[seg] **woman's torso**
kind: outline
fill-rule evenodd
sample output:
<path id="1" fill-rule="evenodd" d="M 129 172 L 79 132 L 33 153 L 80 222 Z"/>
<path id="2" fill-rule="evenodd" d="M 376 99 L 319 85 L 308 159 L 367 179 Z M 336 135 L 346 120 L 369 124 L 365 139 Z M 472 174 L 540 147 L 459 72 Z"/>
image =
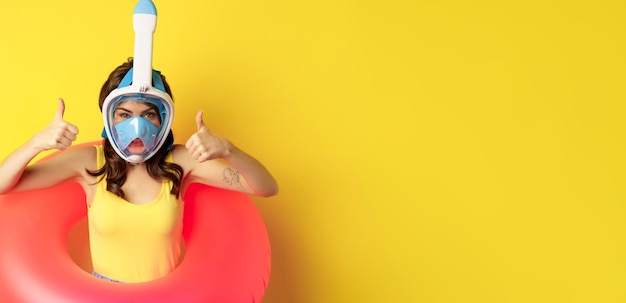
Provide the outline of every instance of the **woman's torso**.
<path id="1" fill-rule="evenodd" d="M 183 202 L 169 193 L 173 182 L 156 180 L 149 176 L 144 166 L 134 166 L 129 168 L 126 181 L 122 187 L 125 194 L 125 200 L 106 190 L 106 182 L 97 177 L 93 177 L 83 184 L 87 196 L 90 240 L 94 270 L 106 276 L 127 282 L 140 282 L 154 279 L 169 273 L 178 265 L 182 242 L 182 220 Z M 97 169 L 103 166 L 104 160 L 101 146 L 97 146 L 95 156 Z M 173 162 L 171 153 L 166 160 Z"/>

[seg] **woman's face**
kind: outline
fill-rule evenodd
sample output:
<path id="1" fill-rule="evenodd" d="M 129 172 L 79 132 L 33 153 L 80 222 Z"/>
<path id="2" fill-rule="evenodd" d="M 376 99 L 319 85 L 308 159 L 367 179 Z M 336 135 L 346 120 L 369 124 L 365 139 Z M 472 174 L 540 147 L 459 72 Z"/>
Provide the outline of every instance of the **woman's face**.
<path id="1" fill-rule="evenodd" d="M 136 101 L 124 101 L 116 106 L 113 116 L 115 125 L 127 119 L 138 116 L 142 117 L 158 127 L 161 125 L 160 117 L 156 106 L 148 103 Z M 127 147 L 128 151 L 134 154 L 141 154 L 145 152 L 146 148 L 140 139 L 135 139 Z"/>

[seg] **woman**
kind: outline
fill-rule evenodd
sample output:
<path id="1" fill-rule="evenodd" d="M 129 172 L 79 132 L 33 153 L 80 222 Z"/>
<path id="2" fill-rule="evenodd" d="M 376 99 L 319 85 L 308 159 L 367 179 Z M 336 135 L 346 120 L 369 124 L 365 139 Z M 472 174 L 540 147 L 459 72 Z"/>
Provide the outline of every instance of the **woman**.
<path id="1" fill-rule="evenodd" d="M 76 138 L 79 128 L 63 120 L 64 102 L 59 98 L 59 106 L 52 122 L 6 158 L 0 165 L 0 194 L 30 190 L 52 186 L 65 182 L 77 182 L 84 188 L 88 207 L 89 235 L 95 277 L 112 281 L 131 283 L 150 281 L 164 276 L 173 271 L 180 261 L 182 238 L 182 183 L 198 182 L 208 185 L 265 197 L 276 195 L 278 191 L 277 182 L 261 163 L 225 139 L 211 132 L 204 124 L 201 110 L 196 117 L 198 131 L 191 136 L 184 145 L 173 144 L 173 137 L 169 128 L 172 118 L 159 102 L 139 97 L 129 97 L 111 105 L 107 96 L 123 84 L 125 77 L 132 72 L 133 60 L 129 59 L 111 73 L 101 89 L 99 104 L 101 109 L 106 108 L 104 139 L 102 146 L 88 146 L 71 149 L 45 162 L 27 165 L 33 158 L 43 151 L 68 148 Z M 153 82 L 162 82 L 161 90 L 171 96 L 171 91 L 164 77 L 155 72 Z"/>

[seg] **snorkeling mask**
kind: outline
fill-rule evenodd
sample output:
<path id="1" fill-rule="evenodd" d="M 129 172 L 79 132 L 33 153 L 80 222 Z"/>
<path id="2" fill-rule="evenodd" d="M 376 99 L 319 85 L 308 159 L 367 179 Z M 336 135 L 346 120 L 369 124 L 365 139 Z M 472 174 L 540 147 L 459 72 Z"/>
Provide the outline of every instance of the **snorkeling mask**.
<path id="1" fill-rule="evenodd" d="M 153 35 L 156 28 L 157 11 L 154 3 L 149 0 L 140 0 L 135 7 L 133 17 L 133 27 L 135 32 L 134 51 L 134 61 L 133 66 L 124 77 L 117 88 L 106 97 L 102 107 L 104 123 L 103 137 L 107 138 L 118 155 L 126 161 L 135 164 L 143 163 L 150 158 L 161 148 L 166 144 L 165 148 L 170 149 L 173 142 L 173 137 L 170 131 L 174 113 L 172 100 L 166 91 L 159 71 L 152 70 L 152 57 Z M 127 101 L 144 102 L 156 108 L 160 121 L 160 127 L 140 116 L 134 116 L 115 124 L 114 117 L 118 105 Z M 129 151 L 129 145 L 137 145 L 140 141 L 146 150 L 138 154 Z"/>

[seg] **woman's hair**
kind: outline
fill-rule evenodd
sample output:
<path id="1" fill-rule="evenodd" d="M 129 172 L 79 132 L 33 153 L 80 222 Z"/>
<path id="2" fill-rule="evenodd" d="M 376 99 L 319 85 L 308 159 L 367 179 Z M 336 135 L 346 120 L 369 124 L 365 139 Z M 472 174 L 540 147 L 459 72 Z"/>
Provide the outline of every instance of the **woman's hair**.
<path id="1" fill-rule="evenodd" d="M 126 176 L 127 162 L 118 155 L 113 148 L 108 139 L 104 139 L 103 146 L 105 163 L 103 167 L 94 171 L 87 170 L 87 173 L 92 176 L 100 176 L 100 180 L 106 179 L 107 185 L 107 190 L 122 198 L 126 198 L 122 187 L 126 180 Z M 169 152 L 164 144 L 157 152 L 154 156 L 148 159 L 145 163 L 148 172 L 151 177 L 160 180 L 167 179 L 172 181 L 173 185 L 170 193 L 178 198 L 180 194 L 180 185 L 183 175 L 183 171 L 182 167 L 174 163 L 165 161 Z M 123 78 L 133 65 L 133 58 L 129 58 L 128 60 L 111 72 L 101 89 L 99 99 L 99 105 L 101 112 L 104 101 L 111 91 L 116 89 Z M 166 81 L 165 76 L 161 75 L 166 92 L 172 97 L 171 89 Z"/>

